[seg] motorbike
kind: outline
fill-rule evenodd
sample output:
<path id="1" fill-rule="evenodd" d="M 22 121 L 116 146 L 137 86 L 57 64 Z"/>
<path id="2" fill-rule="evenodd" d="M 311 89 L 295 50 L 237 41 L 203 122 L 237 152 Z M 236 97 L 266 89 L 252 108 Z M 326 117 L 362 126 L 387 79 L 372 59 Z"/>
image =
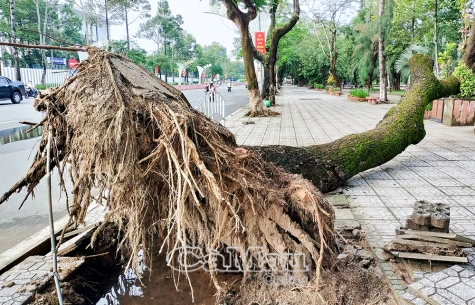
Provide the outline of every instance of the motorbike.
<path id="1" fill-rule="evenodd" d="M 228 86 L 227 89 L 228 91 L 226 92 L 231 92 L 231 86 Z"/>
<path id="2" fill-rule="evenodd" d="M 36 88 L 28 87 L 26 89 L 26 98 L 33 97 L 33 98 L 37 98 L 38 94 L 38 92 Z"/>

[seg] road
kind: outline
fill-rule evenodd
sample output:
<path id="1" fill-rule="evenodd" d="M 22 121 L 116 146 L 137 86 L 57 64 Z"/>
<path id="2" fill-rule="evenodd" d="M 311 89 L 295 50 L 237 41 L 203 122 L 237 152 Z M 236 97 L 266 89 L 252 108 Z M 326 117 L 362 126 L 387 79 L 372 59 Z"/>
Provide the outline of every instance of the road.
<path id="1" fill-rule="evenodd" d="M 37 122 L 41 120 L 42 114 L 35 111 L 32 106 L 33 99 L 31 98 L 15 105 L 8 101 L 0 101 L 0 195 L 8 190 L 28 169 L 31 163 L 30 153 L 32 157 L 37 150 L 38 138 L 29 139 L 3 144 L 8 141 L 6 136 L 12 128 L 17 128 L 21 126 L 18 122 L 23 121 Z M 46 182 L 44 178 L 35 191 L 35 199 L 28 199 L 22 208 L 18 209 L 26 193 L 25 189 L 14 195 L 7 201 L 0 206 L 0 254 L 48 225 Z M 248 103 L 247 91 L 244 86 L 233 87 L 232 92 L 228 93 L 224 83 L 218 90 L 225 99 L 225 112 L 226 116 L 237 110 Z M 66 215 L 66 207 L 65 196 L 60 194 L 58 184 L 58 177 L 53 174 L 53 206 L 56 219 Z M 186 90 L 182 92 L 194 107 L 204 93 L 203 89 L 198 90 Z"/>

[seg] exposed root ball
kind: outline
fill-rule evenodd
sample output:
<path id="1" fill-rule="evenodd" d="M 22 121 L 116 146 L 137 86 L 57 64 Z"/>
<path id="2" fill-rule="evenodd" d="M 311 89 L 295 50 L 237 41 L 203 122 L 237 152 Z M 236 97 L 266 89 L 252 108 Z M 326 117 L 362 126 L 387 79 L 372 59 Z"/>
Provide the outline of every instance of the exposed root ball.
<path id="1" fill-rule="evenodd" d="M 222 249 L 227 246 L 243 248 L 261 247 L 264 253 L 304 253 L 309 270 L 305 274 L 310 280 L 317 276 L 325 253 L 329 253 L 334 246 L 333 231 L 334 214 L 331 207 L 313 185 L 299 176 L 289 174 L 264 161 L 254 153 L 238 147 L 232 134 L 193 109 L 180 91 L 166 84 L 152 74 L 122 57 L 90 47 L 88 59 L 79 65 L 77 75 L 60 87 L 37 100 L 35 104 L 36 109 L 45 112 L 44 126 L 46 131 L 51 129 L 54 137 L 54 164 L 61 173 L 69 172 L 73 185 L 72 213 L 77 221 L 82 221 L 91 202 L 97 199 L 91 195 L 92 191 L 101 193 L 109 209 L 107 217 L 120 224 L 124 233 L 120 248 L 130 257 L 130 266 L 137 267 L 139 249 L 150 249 L 155 239 L 163 241 L 163 251 L 191 245 L 207 249 Z M 25 186 L 31 191 L 45 173 L 47 131 L 45 132 L 31 170 L 0 200 L 5 201 L 13 192 Z M 149 265 L 151 257 L 145 256 L 145 264 Z"/>

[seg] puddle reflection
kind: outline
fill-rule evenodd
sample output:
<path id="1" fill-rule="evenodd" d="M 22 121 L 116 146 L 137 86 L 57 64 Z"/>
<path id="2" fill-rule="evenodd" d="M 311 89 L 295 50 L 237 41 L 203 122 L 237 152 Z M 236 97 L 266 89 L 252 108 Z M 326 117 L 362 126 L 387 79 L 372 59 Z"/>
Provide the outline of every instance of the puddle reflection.
<path id="1" fill-rule="evenodd" d="M 18 141 L 34 138 L 41 136 L 43 131 L 43 126 L 41 126 L 29 132 L 26 131 L 32 127 L 30 126 L 23 126 L 21 127 L 13 128 L 0 131 L 0 145 L 2 145 Z"/>

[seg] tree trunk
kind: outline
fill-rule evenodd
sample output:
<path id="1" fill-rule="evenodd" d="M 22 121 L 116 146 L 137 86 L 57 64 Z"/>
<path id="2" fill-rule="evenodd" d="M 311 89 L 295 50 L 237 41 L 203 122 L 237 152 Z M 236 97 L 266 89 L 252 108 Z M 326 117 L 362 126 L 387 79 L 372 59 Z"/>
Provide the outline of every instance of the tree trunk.
<path id="1" fill-rule="evenodd" d="M 109 26 L 108 9 L 108 4 L 107 0 L 104 0 L 105 12 L 106 29 L 107 42 L 108 40 L 109 42 L 110 38 Z"/>
<path id="2" fill-rule="evenodd" d="M 394 65 L 392 65 L 390 70 L 391 72 L 392 78 L 391 76 L 390 89 L 392 91 L 396 91 L 400 90 L 400 79 L 401 77 L 400 73 L 395 70 Z"/>
<path id="3" fill-rule="evenodd" d="M 248 89 L 248 94 L 250 102 L 251 110 L 250 116 L 257 116 L 263 114 L 263 105 L 258 86 L 257 77 L 256 77 L 253 54 L 253 49 L 252 40 L 250 36 L 248 24 L 241 23 L 240 32 L 241 37 L 243 58 L 245 65 L 245 73 Z"/>
<path id="4" fill-rule="evenodd" d="M 336 65 L 338 52 L 335 50 L 334 54 L 330 59 L 330 73 L 333 77 L 335 81 L 335 87 L 340 88 L 341 84 L 340 85 L 340 81 L 337 75 L 336 69 Z"/>
<path id="5" fill-rule="evenodd" d="M 416 54 L 408 61 L 412 74 L 413 85 L 406 93 L 399 104 L 388 111 L 381 122 L 372 130 L 358 134 L 349 135 L 331 143 L 306 147 L 271 146 L 253 147 L 252 149 L 259 152 L 265 160 L 270 161 L 293 173 L 302 174 L 306 179 L 310 180 L 324 193 L 333 190 L 358 173 L 385 163 L 404 151 L 409 145 L 419 143 L 425 136 L 423 117 L 426 105 L 436 99 L 456 94 L 458 93 L 460 84 L 457 78 L 452 76 L 440 82 L 433 74 L 433 60 L 428 56 Z"/>
<path id="6" fill-rule="evenodd" d="M 365 79 L 364 88 L 368 88 L 368 92 L 371 89 L 373 80 L 374 72 L 375 66 L 376 68 L 376 63 L 378 59 L 379 51 L 379 41 L 375 39 L 372 43 L 372 52 L 369 70 Z"/>
<path id="7" fill-rule="evenodd" d="M 129 31 L 128 16 L 128 12 L 126 7 L 124 7 L 125 11 L 125 18 L 126 34 L 127 46 L 127 50 L 130 51 L 130 46 Z"/>
<path id="8" fill-rule="evenodd" d="M 467 45 L 464 53 L 462 59 L 465 64 L 474 71 L 475 71 L 475 15 L 472 21 L 472 25 L 470 31 Z"/>
<path id="9" fill-rule="evenodd" d="M 385 0 L 380 0 L 379 3 L 379 59 L 380 81 L 380 101 L 384 102 L 387 101 L 387 92 L 386 88 L 387 84 L 386 63 L 385 49 L 384 44 L 383 21 L 384 12 Z"/>
<path id="10" fill-rule="evenodd" d="M 275 23 L 276 14 L 279 2 L 275 1 L 270 11 L 271 15 L 271 24 L 268 31 L 271 34 L 267 36 L 271 39 L 271 41 L 266 61 L 262 60 L 261 62 L 265 62 L 264 79 L 262 94 L 263 99 L 269 99 L 273 107 L 275 104 L 275 96 L 277 87 L 276 82 L 275 67 L 277 59 L 278 46 L 280 39 L 292 29 L 299 20 L 300 8 L 299 0 L 293 0 L 293 12 L 291 18 L 283 25 L 276 28 Z"/>
<path id="11" fill-rule="evenodd" d="M 16 44 L 16 34 L 15 13 L 15 5 L 14 0 L 9 0 L 10 12 L 10 16 L 11 34 L 12 42 Z M 21 76 L 19 64 L 19 59 L 18 50 L 16 47 L 12 47 L 14 60 L 15 76 L 17 81 L 21 81 Z"/>

